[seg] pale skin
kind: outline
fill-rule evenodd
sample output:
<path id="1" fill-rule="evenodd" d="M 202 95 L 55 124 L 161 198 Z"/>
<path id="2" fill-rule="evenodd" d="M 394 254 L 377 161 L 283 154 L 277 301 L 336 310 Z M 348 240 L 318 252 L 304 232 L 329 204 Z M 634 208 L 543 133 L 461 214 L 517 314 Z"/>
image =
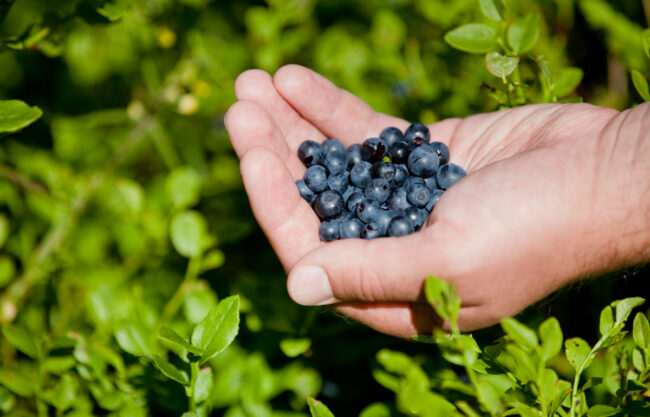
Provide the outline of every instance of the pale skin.
<path id="1" fill-rule="evenodd" d="M 307 139 L 320 141 L 327 137 L 339 138 L 347 146 L 378 135 L 382 129 L 392 125 L 404 130 L 410 122 L 373 111 L 366 103 L 307 68 L 289 64 L 272 75 L 256 69 L 242 73 L 234 86 L 238 100 L 228 111 L 225 121 L 234 148 L 241 161 L 241 172 L 253 212 L 287 272 L 289 295 L 302 305 L 332 305 L 336 310 L 381 332 L 405 338 L 430 331 L 439 322 L 423 298 L 423 281 L 431 274 L 454 283 L 462 302 L 458 325 L 466 332 L 497 323 L 501 318 L 511 316 L 572 281 L 650 260 L 650 103 L 623 112 L 587 104 L 542 104 L 448 120 L 430 125 L 432 140 L 442 141 L 450 147 L 451 161 L 466 168 L 468 175 L 441 197 L 422 231 L 406 236 L 368 241 L 353 239 L 324 243 L 319 240 L 317 216 L 296 190 L 295 180 L 302 178 L 305 168 L 295 154 L 300 143 Z"/>

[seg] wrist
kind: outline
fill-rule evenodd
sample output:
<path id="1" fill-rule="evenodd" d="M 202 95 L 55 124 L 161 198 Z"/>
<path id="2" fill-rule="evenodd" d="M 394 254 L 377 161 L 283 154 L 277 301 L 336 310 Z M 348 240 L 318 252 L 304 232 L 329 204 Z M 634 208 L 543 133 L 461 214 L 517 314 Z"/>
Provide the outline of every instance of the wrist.
<path id="1" fill-rule="evenodd" d="M 601 272 L 615 270 L 650 261 L 650 103 L 646 103 L 622 112 L 610 120 L 593 148 L 595 152 L 595 180 L 593 186 L 593 236 L 601 241 L 593 243 L 596 248 L 600 245 L 602 255 L 601 266 Z M 596 228 L 600 229 L 603 233 L 597 233 Z"/>

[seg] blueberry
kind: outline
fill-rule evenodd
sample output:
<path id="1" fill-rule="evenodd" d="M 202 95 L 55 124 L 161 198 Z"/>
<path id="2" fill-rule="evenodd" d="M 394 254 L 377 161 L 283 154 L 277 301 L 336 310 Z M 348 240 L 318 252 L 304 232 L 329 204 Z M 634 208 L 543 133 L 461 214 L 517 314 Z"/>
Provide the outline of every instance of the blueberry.
<path id="1" fill-rule="evenodd" d="M 358 219 L 354 218 L 340 222 L 339 235 L 341 239 L 354 238 L 360 238 L 361 228 L 362 230 L 363 225 Z"/>
<path id="2" fill-rule="evenodd" d="M 365 198 L 362 192 L 353 192 L 346 200 L 346 209 L 352 212 L 356 212 L 356 208 L 358 203 L 362 201 Z"/>
<path id="3" fill-rule="evenodd" d="M 347 166 L 346 155 L 347 154 L 336 151 L 329 151 L 325 157 L 324 165 L 328 170 L 331 174 L 345 172 Z"/>
<path id="4" fill-rule="evenodd" d="M 393 179 L 395 175 L 396 169 L 395 164 L 389 162 L 385 162 L 377 162 L 372 165 L 371 173 L 374 178 L 384 178 L 390 183 Z"/>
<path id="5" fill-rule="evenodd" d="M 405 236 L 413 232 L 414 228 L 411 222 L 403 216 L 399 215 L 394 217 L 393 217 L 389 224 L 387 231 L 387 235 L 393 237 Z"/>
<path id="6" fill-rule="evenodd" d="M 348 169 L 350 169 L 357 163 L 363 161 L 361 151 L 361 144 L 354 144 L 347 148 L 346 156 L 346 160 Z"/>
<path id="7" fill-rule="evenodd" d="M 388 201 L 388 208 L 400 212 L 412 206 L 408 201 L 407 196 L 407 192 L 403 187 L 398 189 L 394 190 Z"/>
<path id="8" fill-rule="evenodd" d="M 397 141 L 390 146 L 388 154 L 392 162 L 398 164 L 402 164 L 407 162 L 409 154 L 410 154 L 411 150 L 408 144 L 404 141 Z"/>
<path id="9" fill-rule="evenodd" d="M 449 188 L 458 181 L 466 175 L 464 169 L 459 166 L 452 163 L 448 163 L 440 167 L 437 172 L 436 177 L 437 182 L 440 188 L 445 190 Z"/>
<path id="10" fill-rule="evenodd" d="M 440 142 L 433 142 L 428 145 L 432 149 L 439 155 L 440 166 L 449 162 L 450 154 L 450 152 L 448 148 L 444 143 Z"/>
<path id="11" fill-rule="evenodd" d="M 387 127 L 381 132 L 379 137 L 386 143 L 389 148 L 394 143 L 398 141 L 404 141 L 404 136 L 400 129 L 393 127 Z"/>
<path id="12" fill-rule="evenodd" d="M 390 196 L 391 192 L 390 185 L 388 181 L 382 178 L 373 178 L 367 185 L 364 190 L 365 197 L 370 198 L 376 200 L 379 204 L 386 202 Z"/>
<path id="13" fill-rule="evenodd" d="M 314 141 L 306 140 L 299 145 L 298 152 L 298 156 L 305 166 L 308 167 L 319 164 L 323 161 L 324 153 L 322 152 L 322 148 L 320 144 Z"/>
<path id="14" fill-rule="evenodd" d="M 337 217 L 343 212 L 343 198 L 339 192 L 332 190 L 327 190 L 317 195 L 313 205 L 313 209 L 320 218 L 325 220 Z"/>
<path id="15" fill-rule="evenodd" d="M 424 179 L 425 184 L 429 190 L 434 191 L 439 189 L 437 184 L 436 177 L 434 174 L 433 176 L 425 178 Z"/>
<path id="16" fill-rule="evenodd" d="M 311 204 L 314 200 L 315 199 L 315 195 L 313 191 L 307 186 L 304 180 L 297 180 L 296 183 L 297 187 L 302 198 L 304 199 Z"/>
<path id="17" fill-rule="evenodd" d="M 379 205 L 376 201 L 372 199 L 365 198 L 358 203 L 357 203 L 355 211 L 356 215 L 362 222 L 366 223 L 370 223 L 376 220 L 377 217 L 380 213 L 381 209 Z"/>
<path id="18" fill-rule="evenodd" d="M 431 191 L 424 185 L 416 184 L 411 187 L 410 191 L 408 191 L 407 196 L 408 201 L 414 206 L 421 208 L 425 207 L 429 201 L 432 195 Z"/>
<path id="19" fill-rule="evenodd" d="M 369 138 L 363 142 L 361 151 L 363 159 L 372 163 L 375 162 L 381 161 L 385 155 L 387 151 L 387 146 L 385 142 L 381 139 L 377 138 Z"/>
<path id="20" fill-rule="evenodd" d="M 414 231 L 418 231 L 422 226 L 426 220 L 428 213 L 423 209 L 412 206 L 402 212 L 402 216 L 408 219 L 411 223 Z"/>
<path id="21" fill-rule="evenodd" d="M 416 122 L 407 128 L 404 136 L 406 141 L 408 145 L 412 148 L 418 147 L 425 143 L 428 144 L 430 140 L 430 133 L 428 128 L 423 124 Z"/>
<path id="22" fill-rule="evenodd" d="M 344 210 L 340 216 L 335 219 L 339 220 L 341 222 L 348 221 L 346 220 L 354 219 L 358 220 L 356 217 L 355 213 L 344 209 Z"/>
<path id="23" fill-rule="evenodd" d="M 434 190 L 430 199 L 425 208 L 428 212 L 431 212 L 440 198 L 444 192 L 443 190 Z"/>
<path id="24" fill-rule="evenodd" d="M 319 235 L 321 240 L 327 242 L 335 240 L 339 238 L 340 230 L 340 222 L 336 219 L 328 221 L 322 222 L 319 229 Z"/>
<path id="25" fill-rule="evenodd" d="M 363 239 L 369 240 L 381 237 L 381 235 L 379 232 L 378 227 L 375 223 L 371 223 L 363 226 L 360 232 L 360 237 Z"/>
<path id="26" fill-rule="evenodd" d="M 347 176 L 342 172 L 338 172 L 340 173 L 335 173 L 330 175 L 327 180 L 329 189 L 337 191 L 343 195 L 344 195 L 347 190 L 349 186 Z"/>
<path id="27" fill-rule="evenodd" d="M 386 235 L 389 225 L 392 219 L 397 216 L 397 212 L 390 210 L 381 210 L 372 223 L 376 225 L 381 236 Z"/>
<path id="28" fill-rule="evenodd" d="M 435 152 L 427 146 L 423 146 L 415 149 L 411 152 L 408 158 L 408 170 L 414 175 L 421 177 L 429 177 L 435 174 L 438 169 L 439 163 L 439 158 Z"/>
<path id="29" fill-rule="evenodd" d="M 417 184 L 426 186 L 425 183 L 424 178 L 412 176 L 407 178 L 403 186 L 403 188 L 409 193 L 413 186 Z"/>
<path id="30" fill-rule="evenodd" d="M 395 164 L 395 175 L 393 179 L 390 183 L 392 188 L 396 188 L 401 187 L 405 183 L 409 176 L 408 168 L 403 164 Z"/>
<path id="31" fill-rule="evenodd" d="M 327 173 L 326 169 L 322 166 L 318 165 L 313 165 L 307 169 L 304 175 L 304 180 L 307 186 L 313 191 L 317 193 L 326 190 L 328 185 L 327 180 Z"/>
<path id="32" fill-rule="evenodd" d="M 346 200 L 346 203 L 348 199 L 352 194 L 357 193 L 363 194 L 363 190 L 357 187 L 349 185 L 345 191 L 342 195 L 345 202 Z"/>
<path id="33" fill-rule="evenodd" d="M 325 155 L 333 151 L 338 152 L 344 154 L 346 153 L 346 149 L 344 144 L 340 140 L 331 138 L 325 140 L 322 144 L 323 154 Z"/>
<path id="34" fill-rule="evenodd" d="M 372 178 L 371 171 L 372 166 L 369 162 L 363 161 L 354 165 L 350 172 L 350 176 L 349 180 L 351 184 L 358 187 L 363 188 L 369 183 Z"/>

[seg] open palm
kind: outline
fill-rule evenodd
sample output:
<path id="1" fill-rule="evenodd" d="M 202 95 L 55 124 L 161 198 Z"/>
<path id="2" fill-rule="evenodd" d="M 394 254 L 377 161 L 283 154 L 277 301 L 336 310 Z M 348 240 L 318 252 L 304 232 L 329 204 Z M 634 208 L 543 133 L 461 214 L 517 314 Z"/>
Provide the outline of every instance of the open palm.
<path id="1" fill-rule="evenodd" d="M 288 288 L 292 298 L 303 305 L 334 304 L 339 311 L 382 332 L 405 337 L 430 330 L 437 320 L 424 301 L 422 287 L 427 274 L 453 281 L 463 302 L 458 324 L 466 330 L 488 326 L 519 311 L 575 278 L 594 272 L 581 261 L 587 249 L 578 237 L 588 232 L 586 222 L 580 219 L 594 201 L 590 153 L 597 139 L 607 134 L 606 126 L 619 112 L 585 104 L 559 104 L 537 105 L 457 119 L 448 119 L 430 126 L 432 139 L 448 144 L 453 162 L 466 168 L 469 175 L 444 194 L 421 231 L 408 236 L 368 241 L 353 239 L 324 243 L 318 239 L 319 220 L 309 205 L 300 197 L 294 181 L 301 178 L 305 169 L 295 154 L 300 143 L 307 139 L 319 141 L 332 136 L 349 145 L 377 135 L 384 127 L 395 126 L 403 130 L 411 123 L 373 111 L 367 104 L 306 68 L 292 65 L 281 68 L 273 77 L 256 69 L 241 74 L 234 88 L 239 101 L 230 108 L 225 120 L 234 148 L 240 158 L 242 175 L 254 214 L 289 275 Z"/>

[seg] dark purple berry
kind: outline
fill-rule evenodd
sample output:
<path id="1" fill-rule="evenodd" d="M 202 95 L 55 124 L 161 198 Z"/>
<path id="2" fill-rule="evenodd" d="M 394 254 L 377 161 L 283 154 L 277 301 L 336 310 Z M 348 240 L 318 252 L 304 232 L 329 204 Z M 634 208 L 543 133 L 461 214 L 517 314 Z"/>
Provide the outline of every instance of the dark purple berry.
<path id="1" fill-rule="evenodd" d="M 349 181 L 353 185 L 360 188 L 364 188 L 369 183 L 372 178 L 371 171 L 372 166 L 369 162 L 363 161 L 354 165 L 350 173 Z"/>
<path id="2" fill-rule="evenodd" d="M 403 164 L 395 164 L 395 175 L 393 179 L 390 184 L 393 189 L 401 187 L 406 181 L 409 177 L 408 168 Z"/>
<path id="3" fill-rule="evenodd" d="M 330 174 L 341 173 L 345 172 L 347 166 L 346 155 L 345 153 L 341 153 L 337 151 L 330 151 L 326 156 L 323 164 L 328 170 Z"/>
<path id="4" fill-rule="evenodd" d="M 315 195 L 313 191 L 307 186 L 304 180 L 297 180 L 296 183 L 297 187 L 302 198 L 304 199 L 311 204 L 314 200 L 315 199 Z"/>
<path id="5" fill-rule="evenodd" d="M 428 128 L 423 124 L 416 122 L 407 128 L 404 136 L 407 143 L 411 148 L 415 148 L 420 146 L 423 144 L 428 144 L 430 140 L 430 133 Z"/>
<path id="6" fill-rule="evenodd" d="M 408 202 L 407 196 L 406 189 L 400 188 L 395 190 L 394 190 L 390 197 L 388 201 L 388 208 L 392 210 L 400 212 L 406 209 L 412 205 Z"/>
<path id="7" fill-rule="evenodd" d="M 307 186 L 313 191 L 317 193 L 326 190 L 328 185 L 327 178 L 328 175 L 326 170 L 323 166 L 317 165 L 313 165 L 307 169 L 304 175 L 304 180 Z"/>
<path id="8" fill-rule="evenodd" d="M 394 163 L 389 162 L 385 162 L 377 162 L 372 165 L 371 173 L 374 178 L 381 178 L 386 179 L 390 183 L 393 179 L 395 175 L 396 168 Z"/>
<path id="9" fill-rule="evenodd" d="M 378 226 L 374 223 L 370 223 L 363 226 L 360 233 L 360 237 L 363 239 L 369 240 L 381 237 L 381 235 L 379 232 Z"/>
<path id="10" fill-rule="evenodd" d="M 413 150 L 408 157 L 408 170 L 414 175 L 425 178 L 436 174 L 439 164 L 439 157 L 433 150 L 426 146 L 422 146 Z"/>
<path id="11" fill-rule="evenodd" d="M 328 178 L 328 187 L 329 189 L 337 191 L 343 195 L 344 195 L 349 187 L 348 180 L 347 176 L 342 172 L 338 172 L 340 173 L 335 173 L 331 174 Z"/>
<path id="12" fill-rule="evenodd" d="M 331 190 L 327 190 L 317 195 L 313 205 L 313 209 L 320 218 L 325 220 L 337 217 L 342 213 L 344 203 L 341 194 L 336 191 Z"/>
<path id="13" fill-rule="evenodd" d="M 387 235 L 391 237 L 398 237 L 407 235 L 413 232 L 413 226 L 411 222 L 403 216 L 399 215 L 392 219 L 388 226 Z"/>
<path id="14" fill-rule="evenodd" d="M 361 144 L 354 144 L 347 148 L 346 156 L 347 168 L 350 169 L 357 163 L 363 161 L 361 150 Z"/>
<path id="15" fill-rule="evenodd" d="M 340 140 L 331 138 L 325 140 L 322 144 L 323 154 L 326 155 L 332 152 L 338 152 L 344 154 L 346 153 L 346 149 L 344 144 Z"/>
<path id="16" fill-rule="evenodd" d="M 363 225 L 358 219 L 354 218 L 340 222 L 339 235 L 341 239 L 354 238 L 360 238 L 361 228 L 362 230 Z"/>
<path id="17" fill-rule="evenodd" d="M 377 138 L 369 138 L 363 142 L 361 151 L 362 153 L 362 157 L 364 160 L 372 163 L 377 162 L 382 160 L 385 155 L 387 151 L 387 147 L 385 142 L 381 139 Z"/>
<path id="18" fill-rule="evenodd" d="M 314 141 L 306 140 L 300 144 L 298 151 L 298 157 L 307 168 L 313 165 L 316 165 L 322 162 L 324 157 L 324 153 L 322 152 L 322 148 L 320 144 Z"/>
<path id="19" fill-rule="evenodd" d="M 440 165 L 441 165 L 445 164 L 449 162 L 450 154 L 450 152 L 448 148 L 444 143 L 440 142 L 433 142 L 429 144 L 429 147 L 437 153 L 439 157 Z"/>
<path id="20" fill-rule="evenodd" d="M 440 198 L 444 192 L 443 190 L 437 189 L 432 192 L 432 195 L 429 201 L 425 207 L 425 209 L 429 212 L 431 212 Z"/>
<path id="21" fill-rule="evenodd" d="M 358 203 L 357 203 L 355 212 L 357 217 L 364 223 L 370 223 L 375 221 L 381 210 L 382 210 L 379 205 L 375 200 L 365 198 Z"/>
<path id="22" fill-rule="evenodd" d="M 394 143 L 398 141 L 404 141 L 404 136 L 400 129 L 393 127 L 387 127 L 381 132 L 379 137 L 383 140 L 389 148 Z"/>
<path id="23" fill-rule="evenodd" d="M 413 226 L 413 230 L 416 231 L 420 230 L 420 229 L 426 220 L 428 214 L 425 209 L 419 208 L 412 206 L 402 212 L 402 215 L 410 221 Z"/>
<path id="24" fill-rule="evenodd" d="M 414 206 L 421 208 L 425 207 L 429 201 L 432 194 L 430 190 L 424 185 L 416 184 L 411 187 L 410 191 L 408 191 L 407 196 L 408 201 Z"/>
<path id="25" fill-rule="evenodd" d="M 392 162 L 398 164 L 405 164 L 411 151 L 409 145 L 404 141 L 397 141 L 390 146 L 389 151 L 389 156 Z"/>
<path id="26" fill-rule="evenodd" d="M 321 240 L 327 242 L 335 240 L 339 238 L 340 232 L 340 222 L 336 219 L 328 221 L 322 222 L 319 229 L 319 235 Z"/>
<path id="27" fill-rule="evenodd" d="M 443 165 L 438 169 L 436 176 L 436 180 L 440 188 L 445 190 L 449 188 L 458 181 L 462 178 L 466 176 L 464 169 L 459 166 L 452 163 L 447 164 Z"/>
<path id="28" fill-rule="evenodd" d="M 373 178 L 367 185 L 364 190 L 365 197 L 370 198 L 376 200 L 379 204 L 386 202 L 391 194 L 391 190 L 390 185 L 388 181 L 382 178 Z"/>
<path id="29" fill-rule="evenodd" d="M 346 203 L 346 209 L 352 212 L 356 212 L 356 208 L 358 203 L 362 201 L 365 198 L 362 192 L 354 192 L 347 198 Z"/>

